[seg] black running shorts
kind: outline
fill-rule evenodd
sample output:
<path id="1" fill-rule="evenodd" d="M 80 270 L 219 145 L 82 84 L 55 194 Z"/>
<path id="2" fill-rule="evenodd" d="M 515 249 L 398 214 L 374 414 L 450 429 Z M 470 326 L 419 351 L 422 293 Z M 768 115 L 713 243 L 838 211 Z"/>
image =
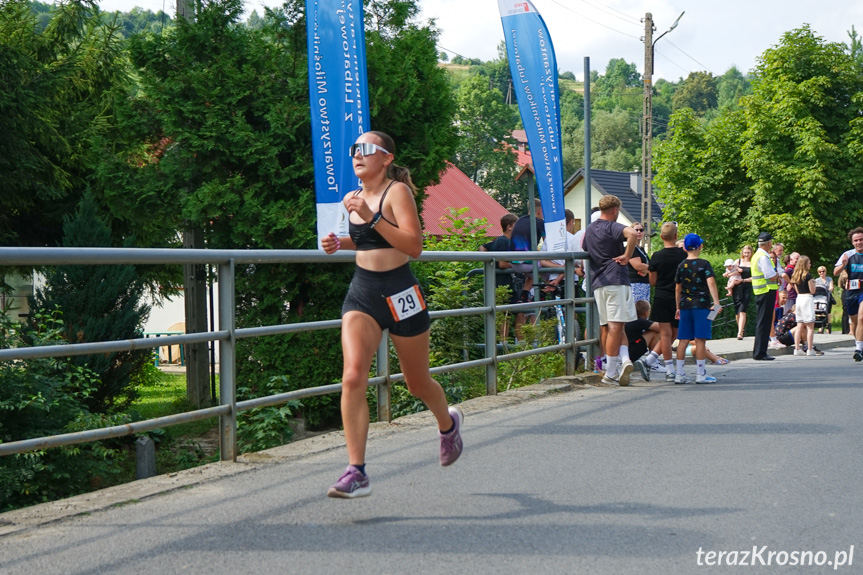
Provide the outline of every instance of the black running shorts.
<path id="1" fill-rule="evenodd" d="M 416 279 L 412 273 L 408 263 L 398 268 L 383 272 L 376 272 L 357 267 L 342 308 L 342 316 L 350 311 L 359 311 L 372 317 L 382 329 L 389 329 L 391 334 L 398 336 L 409 337 L 421 334 L 430 328 L 430 320 L 424 297 Z"/>

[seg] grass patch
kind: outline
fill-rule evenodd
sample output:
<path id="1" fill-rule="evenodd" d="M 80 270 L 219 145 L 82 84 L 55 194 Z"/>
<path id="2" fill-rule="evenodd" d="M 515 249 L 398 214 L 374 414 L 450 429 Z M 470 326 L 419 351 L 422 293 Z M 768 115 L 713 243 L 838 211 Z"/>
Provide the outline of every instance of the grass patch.
<path id="1" fill-rule="evenodd" d="M 185 374 L 170 373 L 161 372 L 148 383 L 138 387 L 138 398 L 131 408 L 140 420 L 151 419 L 194 410 L 186 398 L 186 379 Z M 165 434 L 171 437 L 198 436 L 217 426 L 217 418 L 202 420 L 165 428 Z"/>

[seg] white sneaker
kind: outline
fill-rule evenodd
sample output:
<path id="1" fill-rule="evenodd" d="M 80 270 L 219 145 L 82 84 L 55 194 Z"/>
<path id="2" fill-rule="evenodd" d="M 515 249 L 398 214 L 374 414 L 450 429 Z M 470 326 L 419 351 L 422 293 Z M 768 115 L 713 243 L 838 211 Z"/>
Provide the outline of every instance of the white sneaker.
<path id="1" fill-rule="evenodd" d="M 786 346 L 778 341 L 773 341 L 768 344 L 768 348 L 777 349 L 781 349 L 786 347 Z"/>
<path id="2" fill-rule="evenodd" d="M 807 354 L 801 349 L 795 349 L 793 353 L 794 356 L 804 356 Z"/>
<path id="3" fill-rule="evenodd" d="M 634 368 L 632 361 L 627 358 L 621 365 L 621 371 L 619 377 L 619 386 L 628 386 L 630 382 L 630 376 Z"/>
<path id="4" fill-rule="evenodd" d="M 691 381 L 687 375 L 685 373 L 681 372 L 682 373 L 677 373 L 674 379 L 674 383 L 677 384 L 683 384 L 690 383 Z"/>
<path id="5" fill-rule="evenodd" d="M 697 375 L 696 380 L 696 384 L 708 384 L 717 382 L 716 377 L 710 376 L 706 374 L 701 374 Z"/>
<path id="6" fill-rule="evenodd" d="M 674 373 L 667 373 L 666 371 L 666 381 L 670 382 L 671 381 L 675 381 L 676 374 Z"/>
<path id="7" fill-rule="evenodd" d="M 619 374 L 617 377 L 611 376 L 606 372 L 605 372 L 600 383 L 608 385 L 619 385 L 620 383 L 619 378 Z"/>

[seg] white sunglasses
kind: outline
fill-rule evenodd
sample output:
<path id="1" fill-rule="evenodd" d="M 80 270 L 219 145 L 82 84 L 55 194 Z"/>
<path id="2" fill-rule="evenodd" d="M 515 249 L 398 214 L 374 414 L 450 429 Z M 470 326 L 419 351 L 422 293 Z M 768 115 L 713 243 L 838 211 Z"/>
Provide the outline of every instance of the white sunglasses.
<path id="1" fill-rule="evenodd" d="M 351 157 L 356 157 L 359 152 L 359 157 L 374 155 L 378 150 L 388 155 L 390 152 L 374 143 L 356 143 L 351 145 L 349 151 Z"/>

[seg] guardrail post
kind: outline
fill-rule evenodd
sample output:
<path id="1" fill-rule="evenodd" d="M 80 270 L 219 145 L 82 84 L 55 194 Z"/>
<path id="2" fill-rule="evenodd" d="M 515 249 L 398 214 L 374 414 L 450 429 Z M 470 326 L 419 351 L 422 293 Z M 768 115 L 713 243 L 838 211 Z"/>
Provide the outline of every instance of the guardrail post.
<path id="1" fill-rule="evenodd" d="M 566 375 L 574 375 L 576 370 L 575 323 L 575 305 L 572 300 L 575 298 L 574 265 L 574 260 L 570 257 L 565 260 L 565 267 L 564 296 L 566 303 L 564 307 L 565 327 L 565 340 L 568 346 L 565 351 L 565 371 Z"/>
<path id="2" fill-rule="evenodd" d="M 496 273 L 494 260 L 484 262 L 484 272 L 483 276 L 484 290 L 484 305 L 492 309 L 484 314 L 485 334 L 485 357 L 494 360 L 486 366 L 486 395 L 497 395 L 497 338 L 496 315 Z"/>
<path id="3" fill-rule="evenodd" d="M 584 335 L 585 333 L 585 339 L 592 339 L 600 337 L 596 308 L 595 304 L 586 304 Z M 586 298 L 593 297 L 593 291 L 591 285 L 591 274 L 589 269 L 590 265 L 585 265 L 585 274 L 583 283 Z M 590 344 L 587 349 L 587 356 L 585 360 L 585 369 L 592 365 L 594 358 L 601 347 L 594 344 Z"/>
<path id="4" fill-rule="evenodd" d="M 386 377 L 385 382 L 377 385 L 377 421 L 383 421 L 390 422 L 392 417 L 391 408 L 391 389 L 389 355 L 389 330 L 383 330 L 382 336 L 376 354 L 376 375 Z"/>
<path id="5" fill-rule="evenodd" d="M 229 333 L 228 339 L 219 341 L 220 360 L 219 397 L 221 405 L 230 405 L 232 410 L 226 415 L 220 416 L 220 455 L 222 461 L 236 461 L 238 453 L 237 436 L 236 389 L 235 332 L 235 316 L 236 312 L 235 297 L 235 260 L 231 258 L 227 264 L 219 264 L 219 317 L 220 329 Z"/>

